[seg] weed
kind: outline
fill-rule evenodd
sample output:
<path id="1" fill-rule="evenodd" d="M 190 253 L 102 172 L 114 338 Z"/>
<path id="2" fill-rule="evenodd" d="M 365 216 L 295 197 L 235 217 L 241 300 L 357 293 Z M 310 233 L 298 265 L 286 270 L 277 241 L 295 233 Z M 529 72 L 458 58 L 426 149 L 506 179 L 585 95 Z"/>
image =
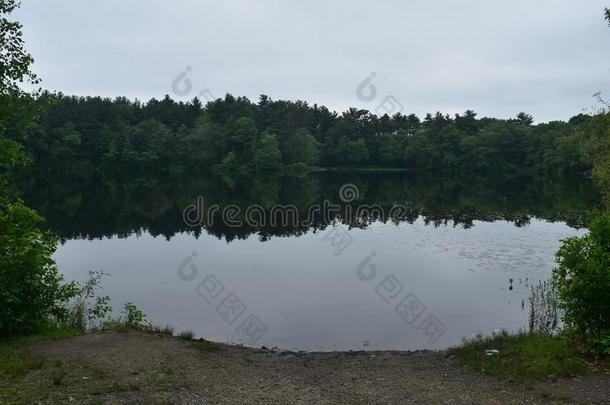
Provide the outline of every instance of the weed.
<path id="1" fill-rule="evenodd" d="M 194 338 L 194 334 L 193 332 L 189 330 L 187 330 L 180 332 L 180 334 L 178 336 L 179 338 L 187 340 L 191 340 Z"/>
<path id="2" fill-rule="evenodd" d="M 587 369 L 586 363 L 576 350 L 562 337 L 557 337 L 547 334 L 521 333 L 514 335 L 510 335 L 505 332 L 492 338 L 482 338 L 469 341 L 458 347 L 451 349 L 451 353 L 455 355 L 464 363 L 490 374 L 503 377 L 512 382 L 522 382 L 528 380 L 543 380 L 576 375 L 585 373 Z M 499 356 L 487 356 L 485 351 L 489 349 L 499 349 Z"/>

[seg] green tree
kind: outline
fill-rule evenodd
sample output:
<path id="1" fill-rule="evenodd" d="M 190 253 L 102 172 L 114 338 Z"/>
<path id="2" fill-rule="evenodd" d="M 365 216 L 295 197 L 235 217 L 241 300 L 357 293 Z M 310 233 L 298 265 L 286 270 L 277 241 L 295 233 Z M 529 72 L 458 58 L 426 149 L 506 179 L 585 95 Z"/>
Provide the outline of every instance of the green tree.
<path id="1" fill-rule="evenodd" d="M 0 335 L 9 335 L 19 333 L 30 333 L 50 325 L 54 321 L 63 320 L 67 314 L 64 304 L 78 292 L 73 284 L 63 284 L 62 279 L 51 257 L 57 246 L 57 238 L 49 233 L 41 231 L 38 227 L 42 221 L 41 217 L 21 203 L 14 203 L 0 210 L 0 279 Z"/>
<path id="2" fill-rule="evenodd" d="M 2 190 L 0 209 L 0 335 L 31 332 L 45 326 L 54 319 L 61 318 L 65 313 L 63 304 L 77 292 L 73 285 L 62 285 L 62 279 L 51 257 L 57 245 L 57 239 L 49 233 L 41 231 L 38 227 L 42 219 L 36 212 L 26 207 L 20 202 L 11 201 L 6 192 L 6 184 L 1 184 Z M 38 110 L 33 96 L 21 90 L 19 84 L 24 82 L 39 83 L 37 78 L 29 68 L 34 59 L 25 51 L 20 23 L 8 20 L 8 15 L 19 5 L 19 1 L 3 0 L 0 3 L 0 31 L 2 35 L 0 42 L 0 141 L 0 167 L 10 170 L 15 164 L 22 164 L 28 161 L 22 148 L 22 144 L 27 134 L 35 125 Z"/>
<path id="3" fill-rule="evenodd" d="M 221 163 L 213 165 L 212 169 L 215 174 L 222 175 L 229 175 L 239 171 L 240 169 L 240 165 L 234 153 L 229 151 L 222 160 Z"/>
<path id="4" fill-rule="evenodd" d="M 316 164 L 320 157 L 319 142 L 311 135 L 307 129 L 303 128 L 299 128 L 290 135 L 286 140 L 283 146 L 282 153 L 285 164 L 303 163 L 309 166 Z"/>
<path id="5" fill-rule="evenodd" d="M 28 159 L 20 143 L 26 136 L 28 131 L 34 126 L 37 115 L 37 109 L 33 97 L 20 89 L 19 84 L 24 82 L 36 84 L 40 81 L 30 69 L 33 59 L 25 49 L 21 31 L 22 25 L 18 22 L 9 20 L 9 16 L 19 5 L 19 1 L 13 0 L 1 0 L 0 5 L 0 107 L 0 167 L 9 168 L 14 165 L 27 163 Z"/>
<path id="6" fill-rule="evenodd" d="M 596 115 L 584 128 L 584 133 L 579 130 L 580 137 L 589 136 L 585 142 L 582 150 L 586 161 L 591 162 L 593 166 L 593 175 L 601 190 L 604 195 L 608 207 L 610 207 L 610 113 Z"/>
<path id="7" fill-rule="evenodd" d="M 404 161 L 407 167 L 423 170 L 432 170 L 436 167 L 437 169 L 442 155 L 439 146 L 431 141 L 431 139 L 424 133 L 420 133 L 411 137 L 404 150 Z"/>
<path id="8" fill-rule="evenodd" d="M 2 58 L 0 58 L 0 89 L 3 92 L 13 92 L 22 93 L 18 85 L 19 83 L 26 82 L 37 84 L 39 81 L 35 74 L 29 69 L 33 61 L 32 56 L 25 50 L 22 32 L 22 26 L 19 22 L 9 20 L 8 16 L 20 5 L 20 1 L 16 0 L 2 0 L 0 3 L 0 25 L 2 34 Z"/>
<path id="9" fill-rule="evenodd" d="M 280 169 L 282 165 L 282 158 L 277 137 L 275 134 L 264 132 L 255 144 L 254 157 L 254 164 L 257 171 L 266 172 L 276 171 Z"/>
<path id="10" fill-rule="evenodd" d="M 52 162 L 54 167 L 60 167 L 66 170 L 79 154 L 78 148 L 81 144 L 81 135 L 76 131 L 75 126 L 71 121 L 67 121 L 60 127 L 49 132 L 54 142 L 49 149 L 49 158 Z"/>
<path id="11" fill-rule="evenodd" d="M 402 133 L 398 132 L 394 133 L 384 132 L 376 135 L 373 139 L 373 149 L 370 151 L 371 155 L 377 157 L 373 159 L 384 165 L 398 166 L 402 163 L 406 137 Z"/>
<path id="12" fill-rule="evenodd" d="M 522 112 L 521 112 L 517 114 L 517 122 L 522 125 L 529 126 L 533 124 L 534 120 L 533 116 L 529 114 Z"/>
<path id="13" fill-rule="evenodd" d="M 208 114 L 203 114 L 196 122 L 194 127 L 188 139 L 188 159 L 195 163 L 199 162 L 201 166 L 209 166 L 222 160 L 225 155 L 226 148 L 226 138 L 224 128 L 212 122 Z"/>
<path id="14" fill-rule="evenodd" d="M 363 138 L 359 138 L 353 142 L 344 136 L 339 141 L 337 149 L 338 161 L 349 166 L 354 166 L 365 163 L 369 158 L 369 153 Z"/>
<path id="15" fill-rule="evenodd" d="M 229 126 L 226 137 L 227 145 L 230 151 L 234 153 L 241 164 L 246 164 L 252 160 L 252 152 L 253 146 L 258 137 L 258 132 L 255 121 L 251 118 L 247 117 L 241 117 L 231 124 Z"/>
<path id="16" fill-rule="evenodd" d="M 564 321 L 581 339 L 589 343 L 594 350 L 607 351 L 610 355 L 610 296 L 608 292 L 610 288 L 610 214 L 601 214 L 591 223 L 588 234 L 582 237 L 575 237 L 566 239 L 557 254 L 558 267 L 553 271 L 553 277 L 560 297 L 560 306 L 565 310 Z"/>

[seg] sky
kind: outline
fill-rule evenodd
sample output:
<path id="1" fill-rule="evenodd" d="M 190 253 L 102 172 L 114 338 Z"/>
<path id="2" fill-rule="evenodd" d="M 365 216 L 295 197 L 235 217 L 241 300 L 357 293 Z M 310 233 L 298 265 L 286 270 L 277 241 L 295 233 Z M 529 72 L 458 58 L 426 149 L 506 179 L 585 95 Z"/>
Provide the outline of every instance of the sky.
<path id="1" fill-rule="evenodd" d="M 341 112 L 352 106 L 379 113 L 390 112 L 414 113 L 421 116 L 428 112 L 459 113 L 471 108 L 481 116 L 508 118 L 522 111 L 532 114 L 538 122 L 569 118 L 595 106 L 593 94 L 600 91 L 610 96 L 610 29 L 603 17 L 603 9 L 610 6 L 609 0 L 404 0 L 352 1 L 326 0 L 172 0 L 53 0 L 23 0 L 21 8 L 13 16 L 23 23 L 26 46 L 35 59 L 34 70 L 42 79 L 42 88 L 77 95 L 122 96 L 142 100 L 168 95 L 184 101 L 197 96 L 204 100 L 230 93 L 256 101 L 261 93 L 276 99 L 302 100 Z"/>

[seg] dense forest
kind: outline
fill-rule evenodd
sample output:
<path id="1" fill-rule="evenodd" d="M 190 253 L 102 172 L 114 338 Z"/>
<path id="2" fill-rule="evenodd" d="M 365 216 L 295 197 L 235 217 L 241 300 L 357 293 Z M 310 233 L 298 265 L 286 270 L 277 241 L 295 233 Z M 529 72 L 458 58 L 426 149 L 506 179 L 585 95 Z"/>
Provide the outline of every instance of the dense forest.
<path id="1" fill-rule="evenodd" d="M 229 95 L 203 105 L 197 97 L 189 102 L 176 102 L 169 97 L 144 103 L 123 98 L 77 97 L 44 92 L 38 99 L 41 115 L 24 146 L 33 159 L 33 169 L 40 173 L 68 175 L 74 178 L 90 178 L 98 174 L 132 176 L 170 176 L 237 173 L 259 174 L 272 173 L 302 173 L 312 166 L 352 168 L 400 168 L 438 173 L 449 176 L 482 173 L 489 175 L 519 171 L 565 175 L 595 175 L 604 189 L 610 188 L 610 116 L 607 112 L 576 115 L 566 122 L 558 121 L 534 125 L 531 115 L 520 113 L 513 119 L 479 118 L 473 110 L 451 116 L 439 113 L 426 115 L 423 120 L 414 115 L 377 116 L 368 111 L 353 108 L 340 114 L 323 107 L 300 101 L 272 100 L 263 94 L 255 104 L 246 98 Z"/>

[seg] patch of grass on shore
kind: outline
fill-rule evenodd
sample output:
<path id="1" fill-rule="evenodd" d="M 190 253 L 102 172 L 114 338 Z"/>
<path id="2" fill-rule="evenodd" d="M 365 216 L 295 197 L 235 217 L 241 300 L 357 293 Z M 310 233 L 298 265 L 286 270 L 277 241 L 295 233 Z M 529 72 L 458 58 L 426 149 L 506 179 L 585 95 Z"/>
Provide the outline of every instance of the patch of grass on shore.
<path id="1" fill-rule="evenodd" d="M 520 333 L 512 336 L 504 332 L 494 337 L 482 338 L 469 341 L 458 347 L 450 349 L 450 353 L 454 355 L 465 364 L 492 375 L 501 377 L 511 382 L 522 382 L 528 380 L 545 380 L 584 374 L 587 370 L 587 364 L 585 360 L 569 342 L 562 338 L 544 334 Z M 485 351 L 489 349 L 497 349 L 500 353 L 496 356 L 487 356 Z"/>
<path id="2" fill-rule="evenodd" d="M 192 340 L 194 337 L 194 333 L 190 330 L 184 330 L 186 331 L 181 331 L 178 336 L 180 338 L 186 340 Z"/>
<path id="3" fill-rule="evenodd" d="M 150 330 L 151 333 L 155 333 L 165 335 L 173 335 L 175 329 L 171 326 L 166 324 L 167 325 L 161 326 L 155 326 L 154 324 Z"/>
<path id="4" fill-rule="evenodd" d="M 76 336 L 84 334 L 79 329 L 67 327 L 54 327 L 32 335 L 22 337 L 18 336 L 4 339 L 0 339 L 0 380 L 23 376 L 32 370 L 42 368 L 45 359 L 32 355 L 26 346 L 34 343 Z M 119 332 L 140 331 L 144 332 L 171 336 L 173 333 L 173 329 L 170 325 L 160 326 L 148 326 L 139 328 L 120 320 L 114 320 L 107 323 L 104 328 L 97 330 L 92 330 L 91 332 L 110 330 Z"/>
<path id="5" fill-rule="evenodd" d="M 22 347 L 40 341 L 59 339 L 67 337 L 79 335 L 79 331 L 72 328 L 51 328 L 43 332 L 25 337 L 13 337 L 8 339 L 0 340 L 0 379 L 5 379 L 17 377 L 27 374 L 30 370 L 41 368 L 44 362 L 44 359 L 33 355 L 27 350 Z"/>

